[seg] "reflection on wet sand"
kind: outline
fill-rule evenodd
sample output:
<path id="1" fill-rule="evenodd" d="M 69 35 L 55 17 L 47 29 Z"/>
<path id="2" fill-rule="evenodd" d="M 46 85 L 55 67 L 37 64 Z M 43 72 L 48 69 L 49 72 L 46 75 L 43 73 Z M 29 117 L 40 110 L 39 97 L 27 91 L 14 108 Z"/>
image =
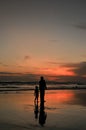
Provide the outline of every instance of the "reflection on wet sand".
<path id="1" fill-rule="evenodd" d="M 68 91 L 70 90 L 65 90 L 61 91 L 63 90 L 59 91 L 58 90 L 56 91 L 52 91 L 51 93 L 47 93 L 46 98 L 46 99 L 48 102 L 49 105 L 50 103 L 53 107 L 53 103 L 54 105 L 58 104 L 58 106 L 61 104 L 67 104 L 74 105 L 72 104 L 77 105 L 86 106 L 86 91 L 82 90 L 74 90 Z"/>
<path id="2" fill-rule="evenodd" d="M 45 109 L 44 102 L 41 102 L 39 108 L 38 106 L 38 102 L 36 102 L 34 103 L 35 107 L 34 111 L 35 117 L 35 119 L 38 120 L 39 124 L 42 126 L 44 126 L 45 122 L 46 124 L 47 112 L 46 114 Z"/>
<path id="3" fill-rule="evenodd" d="M 45 122 L 46 122 L 47 114 L 45 111 L 44 102 L 42 102 L 41 101 L 40 106 L 39 119 L 39 124 L 42 126 L 44 126 Z"/>
<path id="4" fill-rule="evenodd" d="M 9 130 L 13 129 L 16 130 L 17 128 L 17 126 L 22 127 L 21 129 L 25 129 L 27 128 L 40 130 L 42 125 L 46 129 L 50 128 L 48 129 L 50 130 L 51 128 L 55 130 L 59 129 L 61 130 L 65 130 L 69 129 L 73 130 L 76 129 L 81 130 L 80 127 L 84 130 L 86 129 L 85 120 L 86 122 L 86 114 L 85 116 L 86 110 L 86 91 L 82 90 L 47 90 L 45 97 L 45 101 L 47 101 L 42 103 L 38 102 L 34 102 L 34 95 L 32 91 L 26 93 L 24 92 L 17 94 L 0 94 L 0 128 L 4 128 L 0 130 L 8 130 L 4 127 L 3 123 L 6 126 L 9 126 Z M 17 125 L 12 125 L 12 124 L 16 124 Z M 75 125 L 78 124 L 77 126 Z M 34 114 L 33 112 L 34 110 Z M 82 108 L 84 109 L 81 109 Z M 80 118 L 77 118 L 78 117 Z M 81 127 L 82 126 L 84 127 Z"/>
<path id="5" fill-rule="evenodd" d="M 74 93 L 72 91 L 68 91 L 64 90 L 65 91 L 54 91 L 50 93 L 47 93 L 46 98 L 46 100 L 50 100 L 51 102 L 53 100 L 53 102 L 63 103 L 64 102 L 72 99 L 73 97 L 74 99 Z M 52 99 L 52 100 L 51 100 L 51 99 Z"/>

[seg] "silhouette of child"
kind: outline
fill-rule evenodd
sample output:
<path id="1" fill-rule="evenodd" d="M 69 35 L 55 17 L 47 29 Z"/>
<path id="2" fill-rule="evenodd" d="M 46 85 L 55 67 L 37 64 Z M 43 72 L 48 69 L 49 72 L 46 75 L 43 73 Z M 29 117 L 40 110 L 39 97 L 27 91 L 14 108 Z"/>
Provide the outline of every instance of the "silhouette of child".
<path id="1" fill-rule="evenodd" d="M 35 86 L 34 94 L 35 96 L 35 101 L 37 101 L 38 103 L 39 91 L 38 86 Z"/>

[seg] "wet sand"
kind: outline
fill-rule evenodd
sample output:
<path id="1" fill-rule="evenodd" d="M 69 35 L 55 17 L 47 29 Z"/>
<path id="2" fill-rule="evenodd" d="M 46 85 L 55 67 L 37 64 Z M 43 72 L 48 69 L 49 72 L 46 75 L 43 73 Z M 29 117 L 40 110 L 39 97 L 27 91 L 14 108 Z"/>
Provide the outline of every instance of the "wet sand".
<path id="1" fill-rule="evenodd" d="M 0 130 L 27 130 L 32 129 L 30 130 L 36 129 L 34 130 L 39 130 L 43 129 L 48 130 L 86 130 L 86 107 L 86 91 L 84 90 L 58 90 L 47 90 L 46 93 L 45 98 L 44 107 L 43 109 L 40 105 L 40 101 L 39 100 L 38 104 L 34 102 L 34 96 L 33 91 L 23 91 L 16 93 L 17 92 L 12 92 L 0 94 Z M 42 122 L 40 124 L 39 118 L 41 114 L 41 118 Z M 46 115 L 46 119 L 45 117 Z"/>

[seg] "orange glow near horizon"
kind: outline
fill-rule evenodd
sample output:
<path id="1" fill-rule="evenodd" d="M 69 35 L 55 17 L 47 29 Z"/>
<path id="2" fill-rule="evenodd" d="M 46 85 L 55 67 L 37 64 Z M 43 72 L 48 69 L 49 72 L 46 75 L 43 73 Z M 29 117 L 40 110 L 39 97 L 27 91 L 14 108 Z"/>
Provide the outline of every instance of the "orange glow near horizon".
<path id="1" fill-rule="evenodd" d="M 6 66 L 0 67 L 0 71 L 3 72 L 8 72 L 7 74 L 3 73 L 0 74 L 0 76 L 16 76 L 14 77 L 18 76 L 16 77 L 20 76 L 25 77 L 26 74 L 28 76 L 30 74 L 35 75 L 35 77 L 38 75 L 42 75 L 46 76 L 47 80 L 56 80 L 54 76 L 75 76 L 75 74 L 70 67 L 66 67 L 60 66 L 54 67 L 56 66 L 52 67 L 53 66 L 47 67 L 46 65 L 44 66 L 39 64 L 39 62 L 37 67 L 36 63 L 34 67 L 33 63 L 30 63 L 30 64 L 26 61 L 27 64 L 23 63 L 19 65 L 10 66 Z"/>
<path id="2" fill-rule="evenodd" d="M 55 68 L 43 68 L 38 71 L 39 74 L 51 75 L 50 76 L 52 75 L 57 76 L 61 75 L 59 76 L 75 76 L 75 73 L 74 72 L 69 69 L 71 68 L 63 67 L 57 67 Z"/>

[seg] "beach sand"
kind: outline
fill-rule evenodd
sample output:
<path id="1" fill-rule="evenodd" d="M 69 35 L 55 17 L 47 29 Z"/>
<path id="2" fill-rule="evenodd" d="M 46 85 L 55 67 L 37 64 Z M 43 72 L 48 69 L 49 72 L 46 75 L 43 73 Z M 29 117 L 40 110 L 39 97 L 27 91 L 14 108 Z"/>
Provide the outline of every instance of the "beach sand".
<path id="1" fill-rule="evenodd" d="M 34 102 L 34 93 L 33 91 L 21 92 L 15 93 L 17 92 L 12 92 L 0 94 L 0 130 L 35 130 L 42 130 L 40 129 L 49 130 L 86 130 L 86 107 L 86 91 L 84 90 L 47 90 L 46 92 L 44 106 L 43 110 L 42 107 L 40 105 L 40 99 L 38 103 L 38 104 Z M 41 117 L 42 122 L 39 120 Z"/>

